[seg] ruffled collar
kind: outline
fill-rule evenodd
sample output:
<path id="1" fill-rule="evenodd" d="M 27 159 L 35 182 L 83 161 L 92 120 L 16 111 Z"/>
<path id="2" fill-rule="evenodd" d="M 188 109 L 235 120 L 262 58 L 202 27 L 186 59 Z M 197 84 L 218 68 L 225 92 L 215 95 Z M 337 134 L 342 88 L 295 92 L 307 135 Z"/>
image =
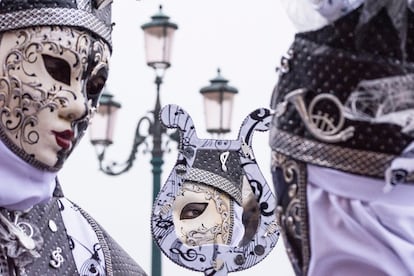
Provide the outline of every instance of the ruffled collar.
<path id="1" fill-rule="evenodd" d="M 0 142 L 0 196 L 0 207 L 1 207 L 11 210 L 26 210 L 39 203 L 45 202 L 51 198 L 57 182 L 55 180 L 57 172 L 44 171 L 34 167 L 27 163 L 7 148 L 1 140 Z"/>

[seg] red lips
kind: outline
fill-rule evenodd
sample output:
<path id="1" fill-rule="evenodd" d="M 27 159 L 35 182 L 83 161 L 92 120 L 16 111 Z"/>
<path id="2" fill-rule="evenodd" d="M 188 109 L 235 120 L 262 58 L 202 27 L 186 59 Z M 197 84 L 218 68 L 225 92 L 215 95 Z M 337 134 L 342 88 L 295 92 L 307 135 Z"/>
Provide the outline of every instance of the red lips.
<path id="1" fill-rule="evenodd" d="M 56 142 L 58 145 L 64 149 L 69 149 L 71 145 L 74 135 L 73 131 L 69 130 L 67 130 L 60 132 L 52 131 L 55 136 Z"/>

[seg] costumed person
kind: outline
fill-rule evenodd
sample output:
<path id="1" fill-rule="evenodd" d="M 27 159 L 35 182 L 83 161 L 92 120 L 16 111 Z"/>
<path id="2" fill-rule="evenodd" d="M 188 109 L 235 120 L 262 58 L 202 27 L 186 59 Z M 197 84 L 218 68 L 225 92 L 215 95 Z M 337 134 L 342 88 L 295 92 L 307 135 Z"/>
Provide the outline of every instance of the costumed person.
<path id="1" fill-rule="evenodd" d="M 139 265 L 125 252 L 89 214 L 65 197 L 57 180 L 57 174 L 83 134 L 96 110 L 100 94 L 108 75 L 108 63 L 111 53 L 111 1 L 87 0 L 78 1 L 70 0 L 2 0 L 0 7 L 0 156 L 0 275 L 19 275 L 146 275 Z"/>
<path id="2" fill-rule="evenodd" d="M 223 160 L 222 153 L 217 150 L 206 150 L 198 149 L 194 162 L 172 205 L 173 213 L 173 220 L 177 236 L 185 244 L 189 246 L 200 246 L 206 244 L 219 244 L 237 246 L 242 242 L 245 231 L 242 218 L 243 216 L 243 198 L 245 202 L 252 193 L 245 192 L 243 196 L 243 180 L 244 178 L 238 156 L 236 151 L 229 151 L 226 158 L 227 164 L 226 170 L 222 170 L 220 160 Z M 248 183 L 245 183 L 244 187 L 248 187 Z"/>
<path id="3" fill-rule="evenodd" d="M 277 211 L 288 255 L 297 275 L 414 275 L 414 183 L 413 179 L 414 161 L 413 157 L 414 123 L 414 1 L 400 0 L 316 0 L 288 1 L 284 2 L 289 15 L 299 29 L 290 48 L 281 61 L 279 78 L 272 96 L 271 105 L 275 112 L 269 141 L 272 149 L 272 174 L 278 201 Z"/>

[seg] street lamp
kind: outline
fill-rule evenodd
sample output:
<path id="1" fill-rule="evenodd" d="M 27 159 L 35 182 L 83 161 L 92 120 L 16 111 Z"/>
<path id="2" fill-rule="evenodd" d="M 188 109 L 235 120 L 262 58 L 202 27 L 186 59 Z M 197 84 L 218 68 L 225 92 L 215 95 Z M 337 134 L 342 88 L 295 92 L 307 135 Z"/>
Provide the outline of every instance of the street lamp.
<path id="1" fill-rule="evenodd" d="M 96 147 L 100 170 L 109 175 L 119 175 L 127 171 L 133 166 L 138 148 L 142 144 L 150 137 L 152 138 L 151 160 L 153 177 L 153 202 L 154 202 L 160 189 L 164 150 L 162 143 L 165 136 L 167 140 L 178 141 L 176 132 L 169 135 L 158 119 L 158 115 L 161 109 L 160 98 L 160 88 L 165 71 L 171 65 L 170 61 L 173 36 L 178 27 L 177 25 L 169 21 L 169 17 L 162 12 L 162 6 L 160 6 L 158 13 L 151 17 L 151 21 L 141 26 L 144 33 L 144 41 L 146 53 L 146 59 L 147 65 L 153 68 L 156 75 L 155 79 L 156 89 L 156 100 L 154 109 L 146 115 L 139 119 L 135 134 L 133 145 L 128 159 L 123 163 L 112 162 L 108 165 L 104 165 L 105 149 L 113 143 L 112 137 L 115 120 L 116 110 L 120 108 L 120 104 L 112 100 L 112 97 L 107 90 L 102 94 L 98 111 L 90 128 L 91 142 Z M 161 276 L 161 254 L 157 245 L 153 241 L 152 246 L 152 276 Z M 143 135 L 141 131 L 144 126 L 149 126 Z"/>
<path id="2" fill-rule="evenodd" d="M 102 161 L 105 148 L 113 143 L 113 137 L 115 124 L 118 111 L 121 107 L 121 104 L 113 100 L 113 96 L 108 90 L 105 86 L 100 99 L 98 110 L 93 119 L 93 127 L 90 127 L 90 141 L 95 147 L 97 151 L 98 159 Z"/>
<path id="3" fill-rule="evenodd" d="M 205 87 L 201 88 L 200 92 L 204 99 L 204 109 L 206 121 L 206 130 L 211 134 L 217 134 L 219 135 L 227 133 L 231 131 L 231 121 L 233 105 L 234 95 L 238 93 L 237 89 L 233 87 L 228 85 L 228 80 L 222 77 L 220 68 L 217 71 L 217 76 L 213 79 L 210 80 L 210 85 Z"/>

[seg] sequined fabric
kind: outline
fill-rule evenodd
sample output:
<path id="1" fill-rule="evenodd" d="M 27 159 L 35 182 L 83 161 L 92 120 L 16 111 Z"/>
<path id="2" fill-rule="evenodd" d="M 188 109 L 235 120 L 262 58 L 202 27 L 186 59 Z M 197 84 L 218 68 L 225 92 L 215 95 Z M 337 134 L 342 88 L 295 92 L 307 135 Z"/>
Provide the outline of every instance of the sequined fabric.
<path id="1" fill-rule="evenodd" d="M 55 197 L 47 204 L 40 204 L 35 207 L 27 214 L 26 218 L 31 222 L 38 226 L 44 240 L 44 244 L 40 252 L 41 257 L 37 259 L 25 269 L 28 275 L 74 275 L 78 274 L 74 260 L 71 251 L 64 225 L 60 215 L 59 206 Z M 59 247 L 61 250 L 60 255 L 63 256 L 64 260 L 62 264 L 57 268 L 53 268 L 50 264 L 52 257 L 52 253 Z M 53 220 L 56 223 L 58 231 L 54 232 L 49 228 L 49 221 Z"/>
<path id="2" fill-rule="evenodd" d="M 102 38 L 112 47 L 111 32 L 112 32 L 111 11 L 111 5 L 102 4 L 102 1 L 94 0 L 4 0 L 0 2 L 0 31 L 4 31 L 35 26 L 50 25 L 67 26 L 78 27 L 89 30 Z"/>
<path id="3" fill-rule="evenodd" d="M 306 171 L 306 164 L 302 162 L 298 162 L 284 155 L 272 151 L 272 167 L 273 181 L 280 184 L 274 187 L 279 198 L 278 205 L 276 209 L 277 215 L 277 222 L 281 227 L 281 231 L 288 257 L 297 276 L 298 275 L 306 275 L 309 264 L 311 251 L 310 250 L 307 206 L 306 183 L 307 174 Z"/>
<path id="4" fill-rule="evenodd" d="M 0 250 L 0 275 L 9 275 L 9 265 L 8 267 L 7 257 L 4 251 L 2 250 Z"/>
<path id="5" fill-rule="evenodd" d="M 116 241 L 105 232 L 103 232 L 104 236 L 109 248 L 111 253 L 112 263 L 113 275 L 126 275 L 143 276 L 147 275 L 142 269 L 116 242 Z"/>
<path id="6" fill-rule="evenodd" d="M 25 275 L 45 275 L 68 276 L 79 275 L 73 255 L 71 241 L 66 230 L 69 225 L 65 225 L 61 213 L 62 206 L 59 202 L 59 198 L 63 196 L 59 184 L 54 192 L 54 196 L 47 204 L 38 204 L 28 212 L 22 215 L 22 219 L 38 227 L 43 238 L 44 242 L 39 252 L 41 257 L 33 259 L 32 263 L 24 267 L 24 271 Z M 120 275 L 130 275 L 145 276 L 146 274 L 142 269 L 105 231 L 91 216 L 78 207 L 90 226 L 95 232 L 104 253 L 106 270 L 105 275 L 109 276 Z M 9 265 L 9 260 L 3 252 L 0 252 L 0 275 L 13 275 L 19 269 Z M 14 271 L 9 271 L 12 267 Z"/>
<path id="7" fill-rule="evenodd" d="M 192 167 L 186 177 L 187 180 L 205 184 L 215 187 L 229 194 L 240 206 L 242 202 L 242 195 L 241 191 L 242 187 L 242 172 L 237 151 L 198 150 Z"/>
<path id="8" fill-rule="evenodd" d="M 10 12 L 20 10 L 37 8 L 56 7 L 71 8 L 75 8 L 77 7 L 76 0 L 72 0 L 40 1 L 28 1 L 4 0 L 0 2 L 0 7 L 1 11 L 6 12 Z"/>
<path id="9" fill-rule="evenodd" d="M 307 275 L 312 254 L 309 241 L 312 236 L 309 226 L 309 220 L 307 190 L 307 171 L 306 164 L 312 164 L 367 177 L 384 179 L 386 170 L 394 159 L 414 140 L 414 135 L 403 126 L 391 121 L 375 121 L 377 115 L 386 110 L 389 106 L 373 109 L 367 108 L 354 110 L 367 112 L 369 118 L 364 120 L 355 116 L 350 116 L 344 111 L 358 91 L 366 102 L 387 95 L 387 89 L 381 89 L 389 84 L 389 94 L 396 92 L 407 95 L 395 98 L 399 101 L 412 94 L 410 77 L 414 72 L 414 19 L 413 12 L 407 8 L 401 17 L 391 18 L 391 4 L 369 12 L 369 17 L 365 12 L 378 4 L 393 1 L 365 1 L 364 5 L 322 28 L 315 31 L 298 33 L 286 56 L 281 59 L 280 76 L 272 96 L 271 105 L 275 111 L 270 137 L 270 145 L 272 149 L 272 168 L 273 180 L 278 197 L 277 212 L 289 258 L 297 275 Z M 341 126 L 331 136 L 337 135 L 336 139 L 322 135 L 322 124 Z M 401 105 L 412 112 L 414 107 L 408 101 Z M 342 135 L 344 130 L 351 130 L 349 135 Z M 301 111 L 299 107 L 305 107 L 305 116 Z M 363 89 L 378 88 L 367 91 Z M 297 98 L 303 101 L 296 103 Z M 297 97 L 293 100 L 290 95 Z M 373 110 L 375 114 L 368 113 Z"/>

